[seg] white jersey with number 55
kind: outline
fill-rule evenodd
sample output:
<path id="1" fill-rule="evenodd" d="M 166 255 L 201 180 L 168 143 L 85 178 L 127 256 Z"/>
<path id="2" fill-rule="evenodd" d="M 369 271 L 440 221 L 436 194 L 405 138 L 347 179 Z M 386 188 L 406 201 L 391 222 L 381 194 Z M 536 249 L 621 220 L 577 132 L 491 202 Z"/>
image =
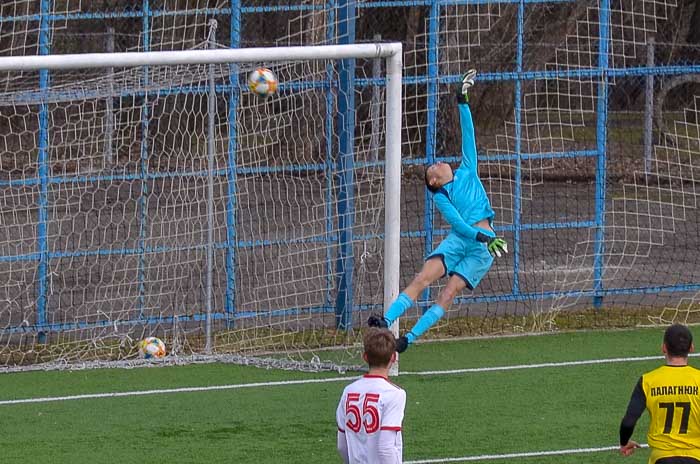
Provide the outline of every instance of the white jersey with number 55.
<path id="1" fill-rule="evenodd" d="M 345 462 L 355 464 L 402 464 L 402 441 L 401 430 L 406 400 L 405 391 L 384 377 L 376 375 L 365 375 L 345 388 L 339 402 L 336 415 L 338 428 L 338 449 Z"/>

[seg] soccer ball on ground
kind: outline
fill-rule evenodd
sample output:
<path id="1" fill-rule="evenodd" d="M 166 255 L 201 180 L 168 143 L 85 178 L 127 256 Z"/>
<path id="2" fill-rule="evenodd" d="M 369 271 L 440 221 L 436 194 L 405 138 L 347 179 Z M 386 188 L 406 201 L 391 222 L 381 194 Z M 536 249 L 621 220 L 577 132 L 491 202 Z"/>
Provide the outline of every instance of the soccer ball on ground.
<path id="1" fill-rule="evenodd" d="M 261 96 L 269 96 L 276 92 L 278 85 L 278 81 L 274 73 L 269 68 L 260 67 L 251 72 L 248 77 L 248 85 L 251 91 Z"/>
<path id="2" fill-rule="evenodd" d="M 156 337 L 147 337 L 139 342 L 138 346 L 139 356 L 145 359 L 158 359 L 163 358 L 166 354 L 166 349 L 165 345 L 162 340 Z"/>

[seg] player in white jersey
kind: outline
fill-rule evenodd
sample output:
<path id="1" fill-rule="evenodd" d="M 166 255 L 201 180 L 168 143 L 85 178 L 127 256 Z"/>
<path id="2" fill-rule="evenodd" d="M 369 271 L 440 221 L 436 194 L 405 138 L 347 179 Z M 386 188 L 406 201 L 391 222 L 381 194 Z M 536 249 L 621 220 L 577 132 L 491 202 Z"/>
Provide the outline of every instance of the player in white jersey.
<path id="1" fill-rule="evenodd" d="M 395 339 L 392 333 L 386 329 L 370 328 L 364 338 L 364 350 L 363 357 L 369 366 L 369 373 L 347 386 L 344 390 L 339 402 L 336 415 L 338 429 L 337 440 L 338 451 L 345 464 L 402 464 L 402 436 L 401 431 L 406 399 L 405 391 L 388 380 L 389 367 L 396 361 Z"/>

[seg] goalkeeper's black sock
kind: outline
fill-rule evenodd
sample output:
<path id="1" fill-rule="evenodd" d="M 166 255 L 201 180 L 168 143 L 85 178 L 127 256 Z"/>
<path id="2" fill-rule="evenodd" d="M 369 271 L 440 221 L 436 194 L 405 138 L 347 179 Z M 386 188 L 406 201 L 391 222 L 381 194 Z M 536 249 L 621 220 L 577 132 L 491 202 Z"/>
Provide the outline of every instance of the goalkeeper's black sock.
<path id="1" fill-rule="evenodd" d="M 388 328 L 388 325 L 386 321 L 382 315 L 376 314 L 372 314 L 368 319 L 367 323 L 369 327 L 380 328 Z"/>
<path id="2" fill-rule="evenodd" d="M 397 339 L 396 340 L 396 352 L 401 353 L 405 352 L 409 345 L 409 344 L 408 340 L 406 336 L 402 336 Z"/>

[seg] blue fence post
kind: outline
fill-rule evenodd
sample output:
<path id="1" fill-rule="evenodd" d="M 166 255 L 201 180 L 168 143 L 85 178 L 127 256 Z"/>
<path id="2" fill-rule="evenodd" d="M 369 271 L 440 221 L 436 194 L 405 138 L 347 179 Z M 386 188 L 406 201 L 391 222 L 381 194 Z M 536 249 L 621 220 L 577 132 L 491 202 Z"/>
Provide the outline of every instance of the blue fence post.
<path id="1" fill-rule="evenodd" d="M 594 292 L 593 303 L 595 308 L 599 309 L 602 305 L 603 276 L 604 272 L 604 258 L 605 246 L 604 242 L 606 201 L 607 120 L 608 102 L 608 82 L 610 10 L 610 0 L 602 0 L 600 4 L 600 13 L 598 65 L 600 73 L 600 80 L 598 88 L 596 137 L 597 152 L 596 177 L 595 189 L 596 193 L 595 202 L 595 217 L 596 229 L 594 249 Z"/>
<path id="2" fill-rule="evenodd" d="M 427 167 L 435 162 L 436 147 L 437 117 L 439 90 L 438 42 L 440 5 L 438 0 L 431 0 L 428 29 L 428 42 L 427 69 L 428 73 L 427 86 L 427 96 L 426 151 L 426 161 Z M 433 226 L 434 220 L 432 194 L 425 188 L 424 193 L 424 228 L 425 232 L 424 255 L 426 256 L 433 250 Z M 423 291 L 421 299 L 430 302 L 432 293 L 431 286 Z"/>
<path id="3" fill-rule="evenodd" d="M 522 118 L 522 81 L 519 74 L 523 72 L 523 49 L 525 6 L 524 1 L 520 0 L 518 5 L 517 20 L 517 31 L 516 72 L 518 76 L 515 81 L 515 100 L 514 104 L 515 138 L 515 173 L 513 227 L 513 258 L 514 270 L 512 292 L 514 296 L 520 293 L 519 273 L 520 261 L 520 247 L 522 215 L 522 162 L 521 158 L 522 142 L 521 126 Z"/>
<path id="4" fill-rule="evenodd" d="M 38 162 L 39 190 L 37 236 L 39 258 L 38 271 L 37 322 L 39 343 L 46 343 L 46 333 L 43 329 L 47 326 L 48 270 L 49 253 L 48 246 L 48 204 L 49 168 L 49 115 L 48 104 L 42 100 L 39 106 Z M 50 0 L 41 0 L 41 11 L 39 45 L 40 55 L 50 55 L 50 26 L 51 4 Z M 42 94 L 47 94 L 50 81 L 49 71 L 43 68 L 39 73 L 39 84 Z"/>
<path id="5" fill-rule="evenodd" d="M 334 99 L 333 88 L 334 64 L 330 61 L 326 66 L 326 77 L 329 85 L 325 92 L 326 113 L 325 118 L 325 133 L 326 137 L 325 146 L 325 185 L 326 189 L 325 204 L 326 226 L 326 288 L 325 307 L 330 308 L 332 303 L 333 273 L 333 250 L 334 220 L 333 215 L 334 211 L 333 174 L 334 158 L 333 154 L 334 126 Z M 336 0 L 329 0 L 326 4 L 327 14 L 326 44 L 332 44 L 335 34 L 335 16 Z"/>
<path id="6" fill-rule="evenodd" d="M 653 126 L 654 104 L 654 74 L 645 75 L 644 123 L 643 141 L 644 151 L 645 173 L 647 175 L 651 174 L 653 158 Z M 653 36 L 647 39 L 646 49 L 647 53 L 647 59 L 646 64 L 647 68 L 652 68 L 655 64 L 655 40 Z"/>
<path id="7" fill-rule="evenodd" d="M 347 330 L 352 327 L 354 262 L 353 249 L 354 207 L 354 138 L 355 104 L 354 92 L 355 78 L 355 59 L 340 60 L 339 71 L 339 80 L 337 96 L 338 112 L 339 150 L 336 166 L 336 173 L 338 181 L 338 190 L 337 194 L 339 245 L 336 266 L 338 281 L 338 291 L 336 299 L 336 328 Z M 340 0 L 338 8 L 338 44 L 352 44 L 355 40 L 355 29 L 356 7 L 355 0 Z"/>
<path id="8" fill-rule="evenodd" d="M 140 182 L 141 186 L 139 200 L 139 255 L 138 272 L 139 294 L 138 305 L 140 318 L 144 318 L 146 291 L 145 285 L 146 271 L 146 245 L 148 210 L 148 203 L 147 198 L 149 193 L 148 184 L 148 153 L 149 147 L 148 143 L 149 137 L 150 113 L 148 105 L 149 96 L 148 91 L 144 91 L 143 104 L 141 115 L 141 123 L 142 135 L 140 151 Z M 142 0 L 142 31 L 144 39 L 144 51 L 150 51 L 150 9 L 149 0 Z M 149 81 L 149 67 L 144 65 L 143 85 L 147 88 Z"/>
<path id="9" fill-rule="evenodd" d="M 226 247 L 226 297 L 225 306 L 227 327 L 232 328 L 236 306 L 235 302 L 236 296 L 236 250 L 237 242 L 236 223 L 237 165 L 237 132 L 236 128 L 237 114 L 237 109 L 239 101 L 239 67 L 235 64 L 229 64 L 230 84 L 228 110 L 228 129 L 227 188 L 226 215 L 227 232 Z M 230 48 L 239 48 L 241 28 L 241 0 L 231 0 L 230 5 L 231 9 Z"/>

